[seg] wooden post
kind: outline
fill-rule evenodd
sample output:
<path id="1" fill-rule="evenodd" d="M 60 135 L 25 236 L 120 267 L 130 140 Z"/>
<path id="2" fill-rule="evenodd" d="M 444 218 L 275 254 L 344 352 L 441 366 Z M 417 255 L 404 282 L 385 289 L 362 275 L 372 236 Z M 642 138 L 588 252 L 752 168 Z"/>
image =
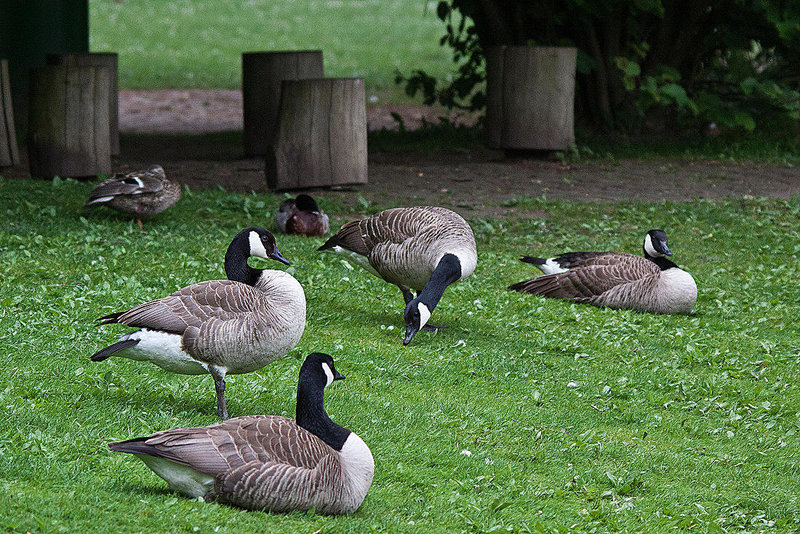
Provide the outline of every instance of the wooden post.
<path id="1" fill-rule="evenodd" d="M 267 154 L 274 133 L 279 107 L 282 81 L 323 77 L 323 55 L 321 50 L 309 51 L 251 52 L 242 53 L 242 87 L 245 154 L 249 156 L 263 156 Z"/>
<path id="2" fill-rule="evenodd" d="M 109 112 L 110 154 L 115 155 L 120 155 L 119 126 L 119 110 L 118 97 L 119 93 L 118 82 L 118 54 L 110 52 L 75 53 L 48 54 L 46 58 L 48 65 L 65 66 L 85 66 L 106 67 L 110 68 L 109 89 Z"/>
<path id="3" fill-rule="evenodd" d="M 282 91 L 278 121 L 271 153 L 267 155 L 265 168 L 268 185 L 273 189 L 293 189 L 367 182 L 367 131 L 364 80 L 359 78 L 329 78 L 319 79 L 286 81 L 282 82 Z"/>
<path id="4" fill-rule="evenodd" d="M 31 176 L 48 177 L 58 175 L 64 177 L 83 177 L 111 173 L 109 125 L 109 84 L 110 70 L 106 67 L 80 66 L 47 66 L 31 69 L 29 131 L 28 147 Z"/>
<path id="5" fill-rule="evenodd" d="M 5 167 L 19 165 L 19 152 L 16 137 L 13 109 L 11 98 L 10 80 L 7 60 L 3 59 L 0 62 L 0 167 Z"/>
<path id="6" fill-rule="evenodd" d="M 493 147 L 511 149 L 562 150 L 574 144 L 574 90 L 577 49 L 568 47 L 547 47 L 504 46 L 488 48 L 486 56 L 487 62 L 487 144 Z"/>

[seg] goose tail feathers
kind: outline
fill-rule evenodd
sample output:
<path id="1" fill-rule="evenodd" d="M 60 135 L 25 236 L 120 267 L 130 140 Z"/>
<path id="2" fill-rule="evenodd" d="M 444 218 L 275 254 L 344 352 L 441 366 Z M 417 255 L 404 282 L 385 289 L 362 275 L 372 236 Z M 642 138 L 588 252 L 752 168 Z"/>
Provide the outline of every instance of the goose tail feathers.
<path id="1" fill-rule="evenodd" d="M 116 352 L 129 348 L 138 344 L 140 340 L 134 339 L 125 339 L 127 340 L 120 341 L 102 349 L 91 356 L 89 360 L 96 362 L 102 361 L 106 359 Z"/>

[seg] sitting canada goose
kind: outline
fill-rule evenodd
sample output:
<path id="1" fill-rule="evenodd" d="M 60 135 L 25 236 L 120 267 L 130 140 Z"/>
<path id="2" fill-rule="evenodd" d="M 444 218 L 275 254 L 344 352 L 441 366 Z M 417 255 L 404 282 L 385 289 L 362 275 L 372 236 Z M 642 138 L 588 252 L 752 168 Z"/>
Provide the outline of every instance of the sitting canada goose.
<path id="1" fill-rule="evenodd" d="M 350 513 L 358 509 L 371 485 L 374 471 L 374 460 L 368 447 L 358 435 L 333 422 L 324 410 L 323 399 L 325 386 L 345 377 L 336 371 L 332 358 L 327 354 L 313 353 L 308 355 L 300 369 L 296 408 L 296 421 L 285 417 L 262 415 L 238 417 L 206 427 L 165 430 L 146 437 L 108 444 L 112 451 L 134 454 L 159 476 L 168 482 L 171 489 L 194 498 L 201 497 L 250 509 L 274 512 L 315 509 L 324 514 Z"/>
<path id="2" fill-rule="evenodd" d="M 445 208 L 428 206 L 389 209 L 345 225 L 317 250 L 329 250 L 344 255 L 355 264 L 399 287 L 403 294 L 406 305 L 404 316 L 406 327 L 404 345 L 408 344 L 417 332 L 427 326 L 430 330 L 438 327 L 426 324 L 447 286 L 472 274 L 477 264 L 477 253 L 474 236 L 468 223 L 459 215 Z M 411 292 L 411 288 L 418 292 L 415 298 Z"/>
<path id="3" fill-rule="evenodd" d="M 569 252 L 547 259 L 525 256 L 520 261 L 534 264 L 547 275 L 512 285 L 508 289 L 553 298 L 560 298 L 618 309 L 631 309 L 643 312 L 670 314 L 675 313 L 690 313 L 697 297 L 696 283 L 691 275 L 665 257 L 673 255 L 667 245 L 667 234 L 661 230 L 649 230 L 644 239 L 644 257 L 619 252 Z"/>
<path id="4" fill-rule="evenodd" d="M 120 174 L 103 181 L 94 188 L 85 206 L 90 208 L 102 204 L 124 213 L 134 215 L 139 226 L 142 226 L 141 217 L 157 214 L 172 206 L 180 199 L 181 193 L 180 185 L 167 179 L 163 168 L 158 165 L 153 165 L 146 170 L 132 172 L 124 175 Z"/>
<path id="5" fill-rule="evenodd" d="M 255 269 L 247 265 L 248 256 L 273 259 L 289 265 L 277 248 L 274 236 L 262 228 L 250 227 L 239 232 L 228 247 L 225 257 L 225 269 L 228 279 L 199 282 L 183 288 L 169 296 L 141 304 L 127 311 L 109 314 L 99 319 L 100 324 L 118 323 L 140 329 L 124 335 L 118 341 L 91 356 L 91 361 L 102 361 L 112 355 L 143 361 L 149 361 L 168 371 L 181 374 L 211 374 L 215 381 L 218 417 L 228 418 L 224 395 L 226 375 L 252 372 L 286 355 L 299 341 L 305 327 L 306 303 L 303 289 L 295 278 L 283 271 Z"/>
<path id="6" fill-rule="evenodd" d="M 279 210 L 275 216 L 275 226 L 278 231 L 288 234 L 296 234 L 308 236 L 321 236 L 329 231 L 329 218 L 318 206 L 315 200 L 307 194 L 300 194 L 294 199 L 289 198 L 282 201 Z"/>

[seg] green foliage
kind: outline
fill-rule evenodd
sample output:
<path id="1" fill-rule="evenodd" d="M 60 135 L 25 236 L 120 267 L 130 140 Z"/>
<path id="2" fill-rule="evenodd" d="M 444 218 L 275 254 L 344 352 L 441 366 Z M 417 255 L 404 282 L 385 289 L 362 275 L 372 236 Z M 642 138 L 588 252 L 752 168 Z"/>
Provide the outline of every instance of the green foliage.
<path id="1" fill-rule="evenodd" d="M 458 70 L 451 82 L 440 88 L 436 78 L 419 69 L 407 78 L 399 74 L 396 79 L 412 95 L 422 90 L 426 104 L 435 101 L 450 107 L 479 109 L 485 105 L 483 49 L 491 45 L 575 46 L 578 50 L 576 101 L 578 118 L 590 124 L 633 129 L 642 127 L 642 117 L 655 117 L 654 111 L 667 110 L 689 127 L 714 121 L 719 126 L 750 131 L 758 127 L 766 128 L 800 118 L 800 74 L 797 69 L 800 57 L 800 3 L 778 0 L 738 1 L 722 3 L 712 1 L 686 2 L 679 0 L 600 0 L 556 2 L 440 0 L 437 12 L 446 25 L 441 44 L 451 47 Z"/>
<path id="2" fill-rule="evenodd" d="M 278 235 L 280 249 L 293 263 L 290 268 L 260 261 L 257 265 L 290 270 L 306 288 L 309 322 L 299 346 L 287 357 L 258 372 L 230 377 L 227 396 L 231 413 L 292 414 L 299 361 L 312 350 L 330 351 L 346 379 L 326 391 L 326 405 L 335 419 L 353 429 L 370 445 L 376 460 L 375 481 L 360 511 L 348 517 L 321 517 L 312 513 L 264 514 L 180 498 L 136 459 L 107 451 L 106 443 L 173 427 L 215 423 L 211 377 L 172 375 L 148 364 L 115 358 L 92 364 L 87 356 L 126 330 L 117 326 L 94 327 L 96 316 L 163 295 L 192 282 L 222 276 L 222 255 L 232 234 L 244 225 L 269 225 L 281 196 L 192 191 L 170 210 L 145 222 L 145 229 L 110 211 L 81 212 L 90 184 L 69 180 L 47 182 L 0 180 L 0 407 L 0 525 L 8 531 L 233 532 L 662 532 L 669 531 L 786 532 L 800 530 L 799 470 L 800 344 L 797 336 L 800 202 L 739 198 L 720 201 L 596 204 L 521 197 L 509 202 L 516 216 L 470 219 L 479 245 L 479 265 L 472 277 L 448 289 L 433 318 L 451 327 L 436 334 L 420 333 L 410 347 L 402 347 L 402 299 L 397 289 L 315 250 L 322 240 Z M 661 316 L 603 309 L 511 293 L 504 286 L 532 275 L 530 267 L 515 260 L 521 253 L 549 254 L 571 249 L 640 251 L 643 233 L 653 226 L 666 228 L 676 260 L 694 274 L 700 289 L 695 315 Z M 373 199 L 320 199 L 335 228 L 349 219 L 335 215 L 385 208 Z"/>

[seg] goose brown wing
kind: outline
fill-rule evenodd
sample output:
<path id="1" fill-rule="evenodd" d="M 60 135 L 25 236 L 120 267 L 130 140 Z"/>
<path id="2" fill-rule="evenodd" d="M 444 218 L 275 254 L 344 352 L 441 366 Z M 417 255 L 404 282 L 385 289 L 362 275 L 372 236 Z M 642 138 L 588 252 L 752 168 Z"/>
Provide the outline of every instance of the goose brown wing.
<path id="1" fill-rule="evenodd" d="M 600 295 L 613 288 L 624 284 L 635 283 L 649 276 L 657 276 L 659 272 L 658 266 L 642 257 L 630 255 L 621 261 L 615 261 L 608 265 L 601 264 L 572 269 L 566 272 L 547 275 L 509 286 L 512 290 L 540 295 L 552 298 L 564 298 L 576 300 L 585 300 Z"/>
<path id="2" fill-rule="evenodd" d="M 116 444 L 114 450 L 161 457 L 215 477 L 248 464 L 277 464 L 312 469 L 324 458 L 334 454 L 333 450 L 319 438 L 299 426 L 294 420 L 277 416 L 244 416 L 205 427 L 175 429 L 158 432 L 144 439 Z"/>
<path id="3" fill-rule="evenodd" d="M 569 269 L 573 268 L 584 267 L 592 265 L 610 265 L 621 261 L 625 261 L 627 256 L 633 256 L 626 253 L 604 252 L 567 252 L 554 257 L 555 260 L 561 267 Z"/>
<path id="4" fill-rule="evenodd" d="M 244 316 L 255 311 L 258 301 L 264 297 L 260 290 L 239 282 L 226 280 L 215 280 L 202 282 L 185 287 L 166 297 L 141 304 L 117 316 L 111 315 L 109 321 L 124 324 L 128 326 L 182 334 L 190 327 L 200 328 L 205 323 L 212 321 L 222 322 L 234 320 L 242 320 Z"/>

